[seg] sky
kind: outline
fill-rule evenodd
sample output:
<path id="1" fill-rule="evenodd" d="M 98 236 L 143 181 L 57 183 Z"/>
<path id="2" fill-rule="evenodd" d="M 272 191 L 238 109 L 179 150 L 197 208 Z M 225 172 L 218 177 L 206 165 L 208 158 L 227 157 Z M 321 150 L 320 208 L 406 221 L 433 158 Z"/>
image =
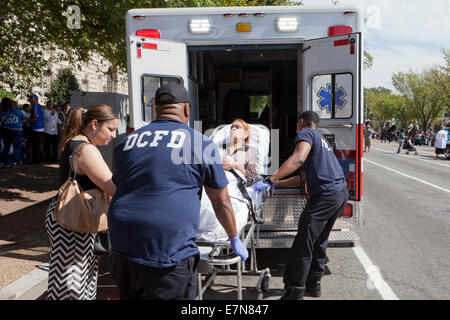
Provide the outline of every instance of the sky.
<path id="1" fill-rule="evenodd" d="M 362 6 L 366 18 L 371 21 L 365 25 L 364 34 L 364 49 L 375 59 L 372 68 L 364 71 L 364 87 L 368 88 L 381 86 L 395 91 L 391 79 L 393 73 L 410 71 L 419 72 L 428 67 L 444 63 L 441 47 L 450 49 L 450 0 L 341 0 L 338 4 L 356 4 Z M 302 0 L 304 5 L 326 5 L 331 4 L 332 0 Z"/>

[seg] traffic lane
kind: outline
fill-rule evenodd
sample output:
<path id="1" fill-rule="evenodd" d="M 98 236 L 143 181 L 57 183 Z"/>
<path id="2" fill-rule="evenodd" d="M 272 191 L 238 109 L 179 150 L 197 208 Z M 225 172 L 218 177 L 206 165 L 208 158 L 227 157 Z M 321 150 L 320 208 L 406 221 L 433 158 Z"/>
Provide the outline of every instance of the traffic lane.
<path id="1" fill-rule="evenodd" d="M 364 217 L 365 223 L 359 232 L 361 244 L 376 266 L 378 266 L 383 277 L 400 299 L 449 299 L 450 260 L 448 256 L 450 249 L 450 217 L 438 213 L 449 210 L 448 193 L 433 189 L 428 186 L 395 173 L 365 161 L 364 200 Z M 377 161 L 390 161 L 384 159 L 381 153 Z"/>
<path id="2" fill-rule="evenodd" d="M 370 282 L 367 274 L 351 248 L 328 248 L 327 252 L 327 256 L 329 260 L 326 265 L 326 272 L 321 282 L 322 292 L 322 296 L 319 298 L 310 297 L 306 292 L 304 300 L 378 300 L 382 299 L 380 295 Z M 265 293 L 263 299 L 266 300 L 277 300 L 284 294 L 283 273 L 285 269 L 285 265 L 290 253 L 289 248 L 274 248 L 270 249 L 257 249 L 257 261 L 258 271 L 269 267 L 271 276 L 269 287 L 269 292 Z M 204 293 L 203 298 L 206 300 L 233 300 L 237 299 L 237 279 L 235 275 L 221 275 L 216 278 L 213 285 Z M 253 300 L 257 298 L 257 292 L 256 288 L 258 276 L 243 276 L 243 300 Z"/>
<path id="3" fill-rule="evenodd" d="M 442 160 L 432 160 L 432 156 L 424 154 L 415 155 L 410 153 L 409 155 L 392 153 L 393 152 L 385 147 L 378 147 L 372 149 L 364 154 L 365 159 L 377 162 L 378 164 L 383 165 L 406 174 L 436 185 L 445 189 L 450 190 L 450 162 Z M 363 164 L 366 165 L 367 161 Z"/>

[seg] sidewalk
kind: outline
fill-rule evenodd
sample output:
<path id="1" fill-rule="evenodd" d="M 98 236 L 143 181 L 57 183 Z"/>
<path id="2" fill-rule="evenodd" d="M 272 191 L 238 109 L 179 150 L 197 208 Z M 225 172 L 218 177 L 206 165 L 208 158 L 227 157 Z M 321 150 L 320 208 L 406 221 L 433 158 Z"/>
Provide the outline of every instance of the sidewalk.
<path id="1" fill-rule="evenodd" d="M 0 299 L 27 300 L 34 300 L 40 298 L 46 293 L 48 275 L 49 243 L 45 228 L 45 215 L 50 200 L 57 192 L 59 185 L 59 166 L 55 164 L 44 164 L 38 165 L 26 164 L 16 168 L 8 168 L 0 169 Z M 108 257 L 100 258 L 97 299 L 102 300 L 118 297 L 117 289 L 110 279 L 109 274 Z"/>
<path id="2" fill-rule="evenodd" d="M 44 221 L 49 199 L 56 195 L 59 184 L 59 172 L 58 165 L 52 164 L 33 165 L 26 164 L 16 168 L 5 168 L 0 170 L 0 299 L 29 299 L 34 297 L 29 295 L 34 286 L 31 278 L 24 278 L 25 284 L 18 280 L 30 273 L 33 277 L 33 271 L 37 268 L 45 273 L 43 265 L 48 262 L 49 242 L 46 234 Z"/>

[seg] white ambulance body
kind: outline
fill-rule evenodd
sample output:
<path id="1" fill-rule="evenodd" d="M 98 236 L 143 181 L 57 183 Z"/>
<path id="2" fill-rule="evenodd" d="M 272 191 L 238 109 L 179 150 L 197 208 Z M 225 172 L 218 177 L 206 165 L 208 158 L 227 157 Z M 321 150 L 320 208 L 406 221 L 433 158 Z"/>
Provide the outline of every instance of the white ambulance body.
<path id="1" fill-rule="evenodd" d="M 305 110 L 313 110 L 321 116 L 319 129 L 333 147 L 346 176 L 349 189 L 350 200 L 343 217 L 338 220 L 330 238 L 330 245 L 358 246 L 358 238 L 354 230 L 362 221 L 360 202 L 362 197 L 363 116 L 362 111 L 362 59 L 363 53 L 361 33 L 363 26 L 362 10 L 358 6 L 334 5 L 328 6 L 216 7 L 208 8 L 133 9 L 127 12 L 126 19 L 129 94 L 130 102 L 130 128 L 136 129 L 150 122 L 154 117 L 154 93 L 161 84 L 173 81 L 181 83 L 189 90 L 192 105 L 190 125 L 202 132 L 241 117 L 249 123 L 261 123 L 271 129 L 271 153 L 269 173 L 274 172 L 293 152 L 298 114 Z M 260 229 L 261 247 L 289 247 L 297 229 L 298 216 L 305 201 L 304 195 L 298 193 L 298 189 L 276 194 L 265 203 L 264 212 L 266 222 Z M 195 119 L 201 121 L 201 127 L 194 126 Z"/>

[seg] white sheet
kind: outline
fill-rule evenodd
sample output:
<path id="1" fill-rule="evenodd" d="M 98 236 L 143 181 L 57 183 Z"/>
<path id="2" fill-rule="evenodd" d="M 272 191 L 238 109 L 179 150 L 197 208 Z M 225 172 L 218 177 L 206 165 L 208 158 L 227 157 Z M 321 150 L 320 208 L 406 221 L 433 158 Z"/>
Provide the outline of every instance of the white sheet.
<path id="1" fill-rule="evenodd" d="M 211 202 L 203 189 L 200 212 L 200 222 L 199 231 L 197 235 L 197 240 L 211 242 L 228 240 L 228 236 L 216 217 Z M 250 124 L 251 132 L 250 146 L 257 150 L 257 157 L 256 170 L 258 174 L 267 174 L 268 155 L 270 143 L 270 133 L 268 129 L 261 125 L 254 125 Z M 247 203 L 245 199 L 237 186 L 237 179 L 232 173 L 225 171 L 227 178 L 229 182 L 228 186 L 228 190 L 235 215 L 238 233 L 240 233 L 247 223 L 250 212 Z M 217 144 L 228 142 L 231 124 L 218 127 L 211 136 L 212 140 Z M 260 194 L 255 194 L 250 186 L 247 191 L 253 202 L 258 209 L 262 204 L 262 198 Z M 236 171 L 241 177 L 246 180 L 240 172 Z"/>

